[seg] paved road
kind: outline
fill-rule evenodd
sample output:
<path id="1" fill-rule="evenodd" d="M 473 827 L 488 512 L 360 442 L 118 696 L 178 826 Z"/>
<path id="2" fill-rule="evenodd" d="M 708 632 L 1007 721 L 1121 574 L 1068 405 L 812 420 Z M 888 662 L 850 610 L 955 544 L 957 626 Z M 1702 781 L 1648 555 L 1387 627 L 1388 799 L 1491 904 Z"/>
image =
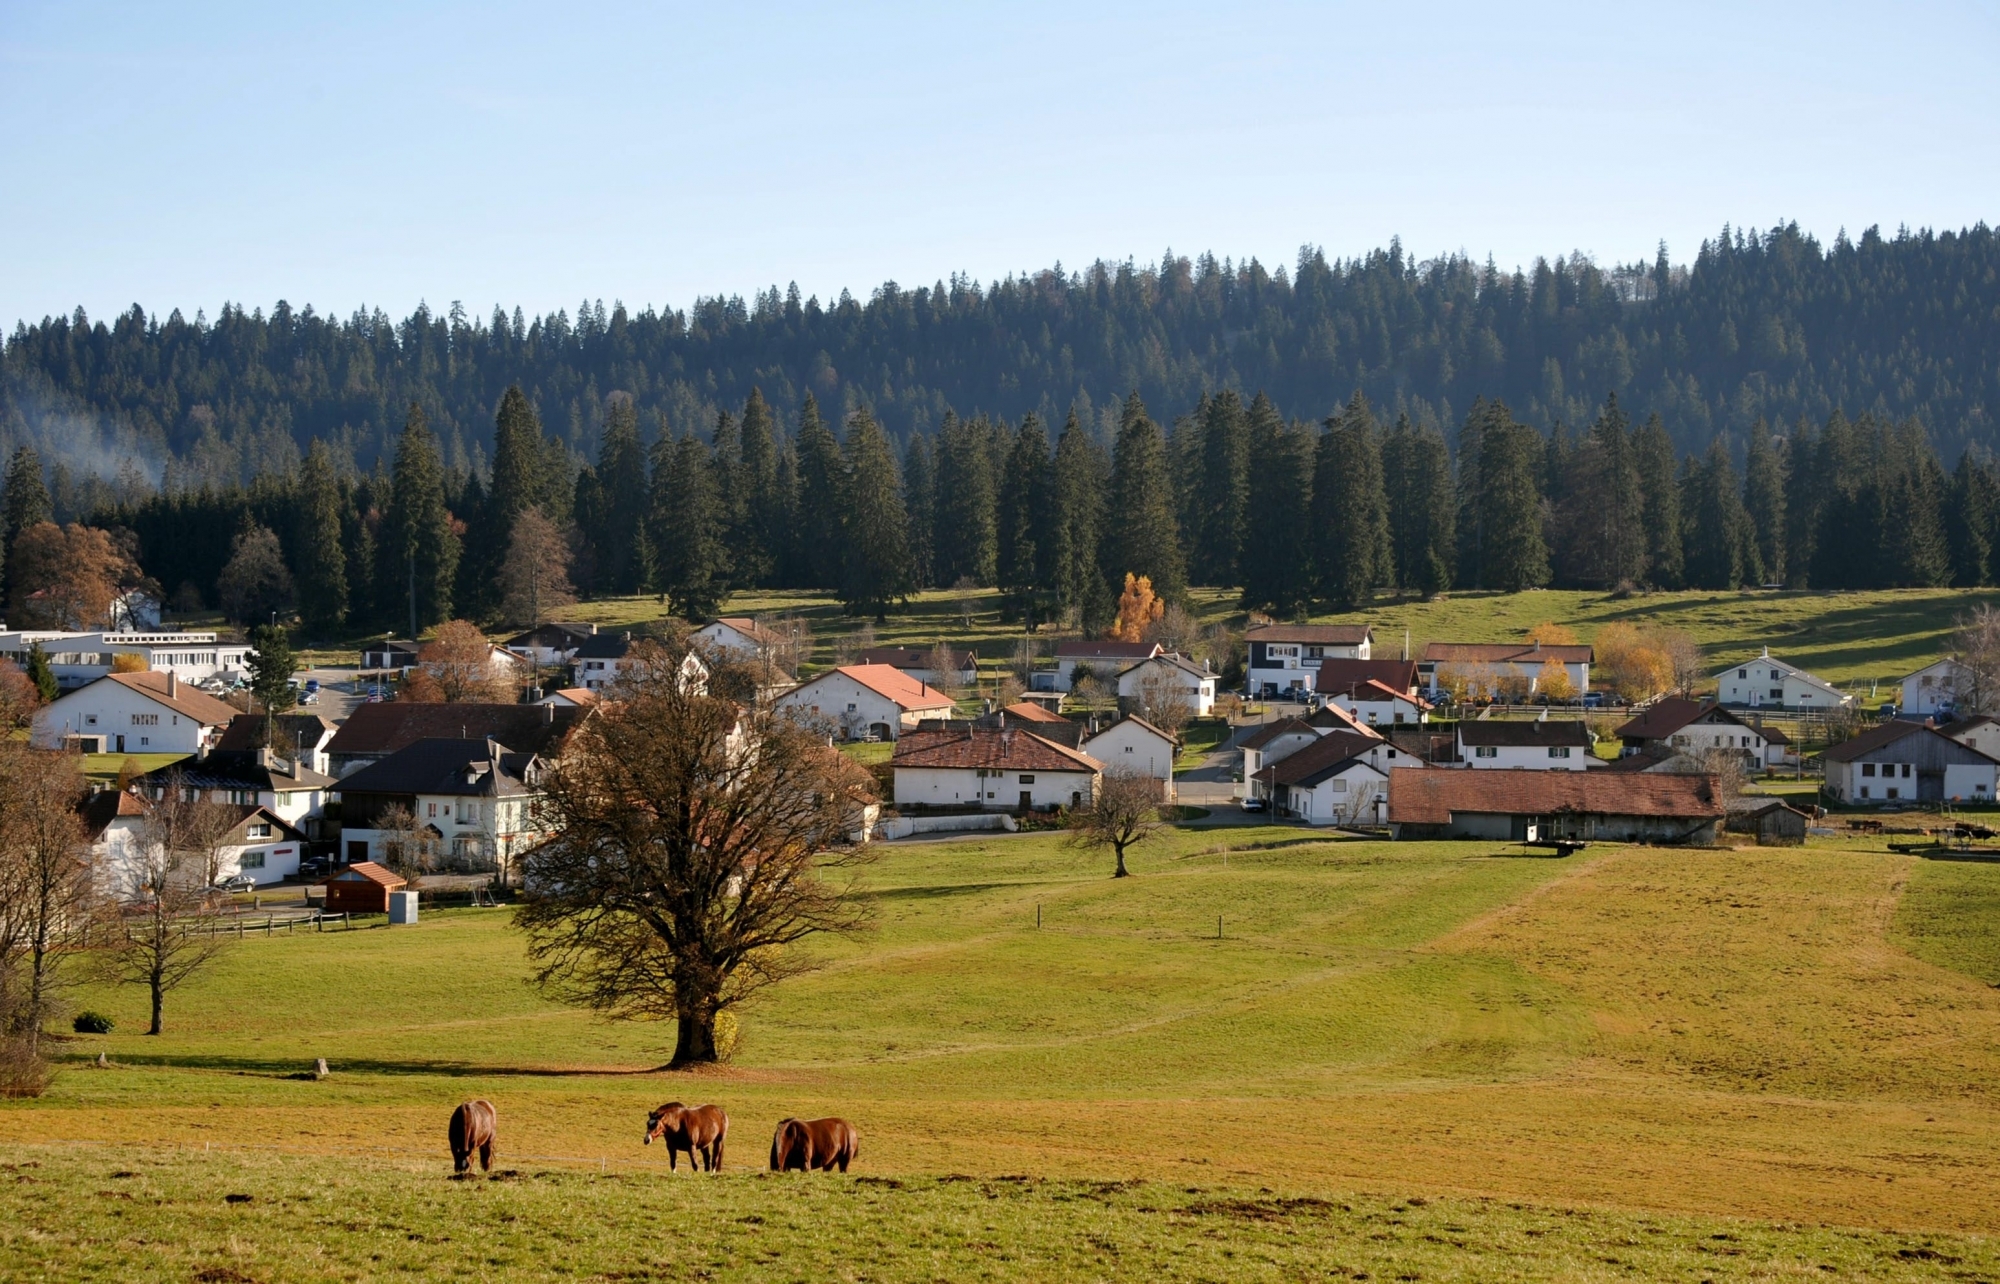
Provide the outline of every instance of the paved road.
<path id="1" fill-rule="evenodd" d="M 315 704 L 302 707 L 299 712 L 316 713 L 333 722 L 343 722 L 354 707 L 362 701 L 366 692 L 355 690 L 357 669 L 351 666 L 311 668 L 298 671 L 295 676 L 302 685 L 307 679 L 315 679 L 322 685 Z"/>

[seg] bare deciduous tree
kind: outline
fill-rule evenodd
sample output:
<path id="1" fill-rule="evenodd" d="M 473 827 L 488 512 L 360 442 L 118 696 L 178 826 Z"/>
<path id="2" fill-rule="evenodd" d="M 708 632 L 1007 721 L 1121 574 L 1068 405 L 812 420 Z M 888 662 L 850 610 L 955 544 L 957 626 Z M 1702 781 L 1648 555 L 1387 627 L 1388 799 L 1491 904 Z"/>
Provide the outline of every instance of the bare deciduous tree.
<path id="1" fill-rule="evenodd" d="M 508 622 L 531 629 L 550 617 L 552 613 L 575 602 L 575 590 L 570 578 L 572 547 L 569 535 L 544 515 L 538 507 L 529 506 L 516 517 L 505 557 L 499 569 L 498 583 L 502 596 L 502 614 Z"/>
<path id="2" fill-rule="evenodd" d="M 207 801 L 172 776 L 158 798 L 148 801 L 147 812 L 123 868 L 111 872 L 115 891 L 126 907 L 122 941 L 114 939 L 104 959 L 113 977 L 122 983 L 148 986 L 151 1000 L 150 1035 L 162 1032 L 164 997 L 211 961 L 223 946 L 209 872 L 217 847 L 234 826 L 235 815 L 229 808 Z"/>
<path id="3" fill-rule="evenodd" d="M 1954 713 L 1959 717 L 1988 714 L 2000 708 L 2000 611 L 1989 604 L 1980 604 L 1973 611 L 1958 618 L 1954 640 L 1955 658 L 1959 664 L 1954 676 Z"/>
<path id="4" fill-rule="evenodd" d="M 490 642 L 476 626 L 465 620 L 454 620 L 440 626 L 433 640 L 419 650 L 419 670 L 413 676 L 411 687 L 421 686 L 414 680 L 420 676 L 435 686 L 437 697 L 447 703 L 476 702 L 509 702 L 515 694 L 511 675 L 497 671 Z"/>
<path id="5" fill-rule="evenodd" d="M 396 803 L 377 816 L 376 827 L 384 836 L 384 864 L 407 881 L 413 889 L 421 877 L 436 868 L 438 854 L 435 840 L 409 808 Z"/>
<path id="6" fill-rule="evenodd" d="M 1090 807 L 1074 809 L 1069 815 L 1066 845 L 1093 849 L 1112 848 L 1116 859 L 1114 877 L 1128 877 L 1126 851 L 1149 838 L 1160 829 L 1160 782 L 1152 777 L 1126 771 L 1104 774 Z"/>
<path id="7" fill-rule="evenodd" d="M 27 1058 L 38 1058 L 41 1031 L 60 995 L 63 958 L 88 930 L 97 898 L 87 859 L 84 828 L 77 808 L 86 794 L 76 759 L 67 755 L 35 750 L 18 741 L 0 740 L 0 971 L 21 974 L 17 983 L 5 985 L 16 995 L 5 1036 L 24 1041 Z"/>
<path id="8" fill-rule="evenodd" d="M 542 785 L 552 837 L 526 857 L 526 900 L 515 922 L 527 932 L 540 985 L 617 1018 L 676 1021 L 673 1066 L 715 1061 L 717 1016 L 808 965 L 791 947 L 814 934 L 857 932 L 867 915 L 838 874 L 863 857 L 845 846 L 853 812 L 873 795 L 867 772 L 788 716 L 768 709 L 747 709 L 681 679 L 678 649 L 648 647 L 639 652 L 617 701 L 580 725 Z"/>
<path id="9" fill-rule="evenodd" d="M 937 641 L 927 654 L 925 663 L 932 675 L 930 685 L 941 695 L 955 701 L 964 697 L 966 689 L 958 668 L 958 658 L 953 648 L 943 641 Z"/>
<path id="10" fill-rule="evenodd" d="M 1186 687 L 1170 673 L 1156 666 L 1136 683 L 1134 695 L 1127 700 L 1132 706 L 1131 711 L 1170 734 L 1178 736 L 1194 715 L 1194 703 Z"/>

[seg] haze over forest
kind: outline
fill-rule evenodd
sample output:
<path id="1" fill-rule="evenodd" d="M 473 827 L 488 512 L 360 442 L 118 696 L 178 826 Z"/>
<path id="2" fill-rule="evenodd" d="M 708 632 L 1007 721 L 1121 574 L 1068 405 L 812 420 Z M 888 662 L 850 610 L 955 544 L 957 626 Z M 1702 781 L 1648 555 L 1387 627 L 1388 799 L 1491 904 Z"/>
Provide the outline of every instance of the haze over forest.
<path id="1" fill-rule="evenodd" d="M 863 298 L 804 299 L 782 288 L 642 313 L 596 299 L 550 317 L 450 307 L 395 319 L 377 311 L 327 318 L 306 305 L 230 306 L 214 318 L 133 309 L 114 318 L 60 317 L 15 326 L 0 369 L 0 452 L 26 444 L 73 473 L 223 487 L 294 468 L 311 440 L 327 440 L 339 467 L 367 471 L 390 456 L 412 401 L 422 405 L 452 470 L 485 472 L 501 393 L 519 382 L 547 426 L 580 460 L 595 459 L 610 393 L 631 394 L 644 436 L 707 434 L 757 386 L 789 429 L 808 391 L 831 413 L 866 404 L 894 441 L 935 431 L 947 412 L 1061 424 L 1072 404 L 1108 445 L 1124 395 L 1135 389 L 1163 424 L 1192 412 L 1207 391 L 1264 392 L 1287 419 L 1319 421 L 1360 389 L 1388 422 L 1403 414 L 1453 436 L 1476 398 L 1501 399 L 1529 426 L 1581 430 L 1612 391 L 1635 417 L 1659 414 L 1681 455 L 1702 454 L 1718 437 L 1739 460 L 1759 419 L 1779 433 L 1842 413 L 1921 422 L 1947 468 L 1968 447 L 1994 447 L 2000 391 L 2000 249 L 1985 223 L 1963 231 L 1844 234 L 1826 245 L 1790 224 L 1755 233 L 1725 227 L 1688 262 L 1607 266 L 1561 256 L 1512 273 L 1461 257 L 1417 260 L 1398 245 L 1342 260 L 1309 247 L 1287 266 L 1180 256 L 1039 271 L 986 284 L 955 277 L 923 287 L 885 282 Z"/>

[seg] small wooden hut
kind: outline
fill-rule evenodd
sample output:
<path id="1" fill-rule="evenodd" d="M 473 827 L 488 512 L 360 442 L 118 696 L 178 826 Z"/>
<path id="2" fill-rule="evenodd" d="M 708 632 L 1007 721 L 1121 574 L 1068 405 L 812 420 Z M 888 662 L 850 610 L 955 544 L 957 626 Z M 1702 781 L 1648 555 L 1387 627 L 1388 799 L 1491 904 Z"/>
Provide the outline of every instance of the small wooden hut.
<path id="1" fill-rule="evenodd" d="M 1773 798 L 1766 802 L 1755 802 L 1730 811 L 1724 827 L 1729 832 L 1753 835 L 1758 845 L 1799 845 L 1804 843 L 1812 818 L 1808 814 L 1790 806 L 1780 799 Z"/>
<path id="2" fill-rule="evenodd" d="M 353 864 L 331 875 L 326 884 L 326 911 L 331 913 L 348 912 L 387 913 L 389 906 L 389 893 L 405 888 L 407 881 L 380 864 L 366 861 Z"/>

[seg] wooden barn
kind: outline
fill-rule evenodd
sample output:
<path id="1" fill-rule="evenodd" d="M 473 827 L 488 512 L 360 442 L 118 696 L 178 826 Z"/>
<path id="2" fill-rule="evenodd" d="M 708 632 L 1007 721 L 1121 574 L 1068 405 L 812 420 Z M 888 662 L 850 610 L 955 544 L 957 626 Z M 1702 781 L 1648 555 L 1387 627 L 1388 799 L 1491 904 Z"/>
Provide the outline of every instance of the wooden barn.
<path id="1" fill-rule="evenodd" d="M 346 867 L 328 877 L 325 910 L 330 913 L 348 912 L 387 913 L 389 906 L 389 893 L 405 888 L 407 881 L 380 864 L 364 861 Z"/>
<path id="2" fill-rule="evenodd" d="M 1725 831 L 1753 836 L 1758 845 L 1800 845 L 1804 843 L 1812 817 L 1786 804 L 1783 800 L 1775 798 L 1759 801 L 1744 798 L 1744 806 L 1732 806 L 1725 820 Z"/>

